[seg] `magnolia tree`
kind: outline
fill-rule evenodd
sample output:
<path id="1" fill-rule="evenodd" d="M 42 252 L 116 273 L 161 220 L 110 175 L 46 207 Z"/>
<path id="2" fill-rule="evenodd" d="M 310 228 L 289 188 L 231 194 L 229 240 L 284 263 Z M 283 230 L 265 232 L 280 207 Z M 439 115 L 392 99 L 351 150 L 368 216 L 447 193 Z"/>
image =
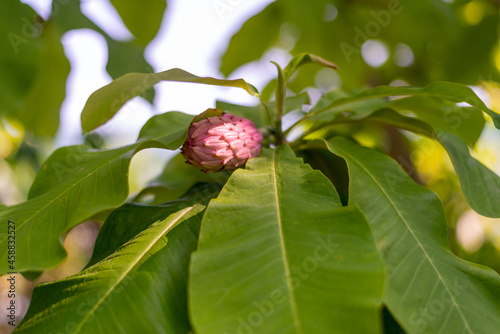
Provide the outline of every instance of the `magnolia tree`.
<path id="1" fill-rule="evenodd" d="M 46 160 L 35 179 L 26 202 L 1 209 L 0 252 L 0 274 L 19 272 L 30 278 L 61 263 L 67 257 L 61 241 L 68 230 L 87 220 L 106 217 L 89 264 L 80 272 L 64 279 L 36 286 L 28 313 L 14 333 L 316 333 L 456 333 L 493 334 L 500 330 L 500 276 L 492 269 L 462 260 L 450 252 L 444 209 L 436 193 L 414 181 L 416 172 L 405 158 L 360 144 L 358 131 L 377 124 L 429 137 L 448 152 L 459 179 L 464 196 L 476 212 L 487 217 L 500 217 L 500 178 L 469 154 L 485 125 L 484 113 L 500 128 L 500 116 L 485 106 L 469 87 L 447 82 L 434 82 L 423 88 L 381 86 L 357 92 L 333 91 L 322 96 L 306 113 L 303 106 L 310 104 L 307 93 L 293 94 L 285 87 L 297 68 L 310 62 L 335 69 L 335 65 L 311 54 L 300 54 L 283 69 L 279 65 L 274 94 L 261 95 L 245 80 L 223 80 L 196 76 L 179 69 L 152 74 L 129 73 L 91 94 L 82 113 L 82 127 L 85 134 L 104 124 L 116 114 L 125 102 L 163 80 L 243 88 L 259 102 L 254 106 L 243 106 L 222 102 L 195 117 L 176 111 L 155 115 L 143 126 L 136 143 L 106 151 L 82 145 L 59 148 Z M 137 152 L 149 148 L 176 150 L 182 147 L 182 152 L 172 159 L 158 178 L 133 198 L 129 198 L 128 173 L 130 161 Z M 289 112 L 294 123 L 283 130 L 282 119 Z"/>

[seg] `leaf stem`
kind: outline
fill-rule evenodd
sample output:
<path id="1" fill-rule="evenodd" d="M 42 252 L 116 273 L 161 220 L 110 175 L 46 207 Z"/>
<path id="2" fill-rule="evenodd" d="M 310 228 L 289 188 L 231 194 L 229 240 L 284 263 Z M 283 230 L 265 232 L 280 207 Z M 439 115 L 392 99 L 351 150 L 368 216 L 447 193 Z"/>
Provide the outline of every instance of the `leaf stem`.
<path id="1" fill-rule="evenodd" d="M 272 115 L 266 103 L 259 97 L 260 103 L 262 104 L 268 115 L 271 126 L 271 127 L 275 128 L 274 120 Z"/>
<path id="2" fill-rule="evenodd" d="M 274 129 L 275 131 L 276 140 L 275 143 L 277 147 L 283 144 L 283 139 L 284 139 L 282 127 L 282 121 L 284 101 L 286 96 L 286 82 L 285 77 L 283 71 L 279 65 L 275 62 L 271 62 L 276 66 L 278 71 L 277 84 L 275 99 L 276 100 Z"/>

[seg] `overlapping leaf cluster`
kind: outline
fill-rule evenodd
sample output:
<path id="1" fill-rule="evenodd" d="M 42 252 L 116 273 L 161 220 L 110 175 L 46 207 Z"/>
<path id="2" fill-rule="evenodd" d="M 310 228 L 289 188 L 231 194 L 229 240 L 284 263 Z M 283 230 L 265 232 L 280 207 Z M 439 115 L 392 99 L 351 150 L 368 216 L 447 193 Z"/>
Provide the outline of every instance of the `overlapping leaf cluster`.
<path id="1" fill-rule="evenodd" d="M 433 138 L 446 149 L 455 167 L 463 191 L 472 208 L 486 217 L 500 217 L 500 178 L 469 154 L 485 124 L 483 112 L 498 126 L 500 116 L 486 107 L 468 86 L 438 81 L 423 88 L 381 86 L 353 94 L 337 91 L 326 94 L 306 113 L 301 106 L 309 101 L 307 95 L 287 96 L 278 88 L 274 111 L 268 100 L 251 108 L 220 102 L 218 108 L 252 119 L 275 140 L 277 115 L 293 111 L 302 116 L 282 134 L 285 144 L 265 148 L 259 157 L 249 160 L 246 167 L 230 174 L 203 174 L 175 158 L 168 164 L 163 175 L 128 204 L 128 165 L 136 152 L 151 147 L 174 150 L 181 146 L 192 117 L 176 111 L 155 116 L 144 126 L 136 144 L 110 150 L 95 150 L 80 146 L 60 148 L 45 162 L 33 185 L 27 202 L 0 210 L 1 221 L 14 220 L 17 224 L 17 271 L 39 271 L 56 266 L 66 257 L 60 240 L 69 229 L 102 211 L 112 211 L 102 226 L 90 264 L 81 272 L 64 280 L 38 285 L 25 320 L 15 331 L 21 333 L 64 331 L 71 333 L 315 333 L 391 333 L 388 317 L 407 333 L 494 333 L 500 326 L 500 276 L 491 269 L 458 259 L 448 247 L 446 221 L 440 199 L 430 189 L 416 184 L 395 160 L 376 150 L 358 145 L 350 134 L 338 130 L 339 125 L 350 123 L 360 127 L 375 122 Z M 159 80 L 182 81 L 238 87 L 256 96 L 256 90 L 241 79 L 232 81 L 198 77 L 177 69 L 156 74 L 136 74 L 123 77 L 92 94 L 81 117 L 86 131 L 92 130 L 114 115 L 120 107 L 109 109 L 109 101 L 136 86 L 154 85 Z M 283 86 L 298 66 L 313 63 L 334 67 L 317 57 L 302 53 L 280 72 Z M 349 187 L 347 194 L 332 184 L 339 160 L 347 163 Z M 0 257 L 6 258 L 4 228 L 0 233 Z M 157 196 L 155 205 L 139 203 L 148 193 Z M 320 168 L 314 169 L 296 156 L 302 155 Z M 469 106 L 457 106 L 457 102 L 467 102 Z M 9 269 L 2 262 L 1 273 Z"/>

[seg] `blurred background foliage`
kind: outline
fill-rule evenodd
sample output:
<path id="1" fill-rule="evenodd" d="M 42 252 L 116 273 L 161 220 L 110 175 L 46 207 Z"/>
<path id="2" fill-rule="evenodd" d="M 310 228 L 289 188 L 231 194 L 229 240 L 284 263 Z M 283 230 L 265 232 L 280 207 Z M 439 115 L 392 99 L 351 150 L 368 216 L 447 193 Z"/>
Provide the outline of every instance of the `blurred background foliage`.
<path id="1" fill-rule="evenodd" d="M 377 85 L 401 85 L 422 86 L 437 80 L 457 82 L 471 86 L 492 109 L 500 112 L 500 0 L 357 0 L 316 0 L 312 1 L 276 0 L 268 3 L 262 11 L 235 27 L 236 32 L 228 42 L 227 49 L 220 48 L 216 51 L 220 57 L 212 66 L 224 76 L 244 76 L 270 60 L 285 61 L 298 52 L 314 53 L 339 65 L 338 72 L 311 66 L 302 67 L 292 81 L 289 89 L 297 94 L 307 89 L 313 104 L 322 93 L 337 89 L 352 91 Z M 11 205 L 25 200 L 34 177 L 44 159 L 54 150 L 54 139 L 61 126 L 61 106 L 67 95 L 66 86 L 71 66 L 61 42 L 63 34 L 76 29 L 92 29 L 105 39 L 108 49 L 107 71 L 112 78 L 131 72 L 150 72 L 154 70 L 144 57 L 145 49 L 155 37 L 168 11 L 166 1 L 109 0 L 133 37 L 124 41 L 112 38 L 82 12 L 80 0 L 53 0 L 51 17 L 44 18 L 31 7 L 16 0 L 0 1 L 0 150 L 0 205 Z M 364 144 L 387 152 L 393 156 L 402 154 L 408 158 L 417 172 L 413 178 L 437 192 L 443 202 L 448 219 L 450 245 L 456 254 L 466 259 L 488 265 L 500 272 L 500 220 L 483 218 L 471 211 L 463 197 L 451 163 L 444 150 L 427 139 L 373 124 L 356 129 L 344 128 Z M 100 222 L 86 222 L 69 233 L 65 243 L 69 256 L 61 266 L 45 273 L 34 284 L 19 277 L 19 290 L 26 295 L 25 309 L 29 302 L 30 291 L 37 282 L 63 278 L 82 269 L 90 257 Z M 500 172 L 498 136 L 488 120 L 482 137 L 477 144 L 474 154 L 494 171 Z M 243 1 L 210 0 L 213 11 L 222 17 Z M 131 175 L 132 197 L 141 190 L 136 179 L 143 180 L 149 164 L 142 161 Z M 322 152 L 310 152 L 302 157 L 316 168 Z M 101 147 L 103 139 L 94 133 L 81 141 Z M 273 81 L 260 87 L 263 96 L 271 98 L 274 85 Z M 7 303 L 3 278 L 0 282 L 0 305 Z M 155 94 L 150 90 L 142 98 L 153 103 Z M 412 158 L 411 152 L 424 152 L 425 159 Z M 194 63 L 206 55 L 188 55 Z M 2 322 L 0 330 L 9 331 Z M 340 163 L 324 158 L 326 163 Z M 162 175 L 169 175 L 168 166 Z M 339 176 L 326 175 L 333 179 Z"/>

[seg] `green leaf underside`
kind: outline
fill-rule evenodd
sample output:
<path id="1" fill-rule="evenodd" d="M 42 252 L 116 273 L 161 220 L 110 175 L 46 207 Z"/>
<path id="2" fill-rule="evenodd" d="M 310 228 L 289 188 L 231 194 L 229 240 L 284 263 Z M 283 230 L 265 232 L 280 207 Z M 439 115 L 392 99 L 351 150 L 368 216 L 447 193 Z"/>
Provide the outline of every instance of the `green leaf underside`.
<path id="1" fill-rule="evenodd" d="M 67 256 L 60 240 L 68 230 L 100 211 L 121 205 L 128 197 L 128 168 L 133 155 L 143 149 L 154 147 L 169 149 L 176 149 L 182 144 L 192 116 L 176 112 L 171 112 L 155 116 L 146 123 L 141 132 L 141 140 L 134 144 L 124 147 L 106 151 L 96 151 L 83 146 L 72 146 L 59 149 L 45 162 L 33 184 L 28 201 L 14 206 L 0 208 L 0 220 L 6 224 L 10 220 L 16 222 L 16 259 L 15 270 L 19 272 L 30 270 L 42 270 L 56 266 Z M 7 229 L 0 230 L 0 256 L 7 258 Z M 0 264 L 0 274 L 8 272 L 7 262 L 3 260 Z"/>
<path id="2" fill-rule="evenodd" d="M 112 4 L 116 9 L 126 26 L 135 37 L 145 46 L 155 37 L 161 25 L 165 10 L 167 6 L 167 1 L 163 0 L 156 0 L 148 1 L 147 6 L 134 0 L 110 0 Z M 148 24 L 144 24 L 144 18 L 147 18 Z"/>
<path id="3" fill-rule="evenodd" d="M 307 53 L 303 53 L 293 57 L 289 64 L 285 67 L 284 71 L 285 79 L 287 80 L 302 66 L 308 64 L 315 64 L 319 65 L 336 70 L 338 66 L 322 58 L 312 54 Z"/>
<path id="4" fill-rule="evenodd" d="M 460 181 L 461 187 L 465 197 L 473 209 L 481 215 L 494 218 L 500 218 L 500 177 L 480 162 L 472 157 L 468 147 L 459 137 L 452 133 L 440 131 L 437 134 L 440 141 L 447 151 L 452 161 Z"/>
<path id="5" fill-rule="evenodd" d="M 408 333 L 495 333 L 500 327 L 500 319 L 498 302 L 500 295 L 500 278 L 497 273 L 488 268 L 461 260 L 450 252 L 446 234 L 446 221 L 440 200 L 432 191 L 414 183 L 398 164 L 388 157 L 371 149 L 361 147 L 342 138 L 336 138 L 327 142 L 328 149 L 344 158 L 348 164 L 350 179 L 350 203 L 358 204 L 370 224 L 374 237 L 383 255 L 387 273 L 384 294 L 384 302 L 397 320 Z"/>
<path id="6" fill-rule="evenodd" d="M 320 108 L 311 109 L 310 117 L 314 116 L 318 117 L 321 113 L 328 112 L 333 109 L 352 103 L 363 100 L 377 98 L 393 96 L 424 96 L 440 98 L 454 102 L 465 102 L 491 116 L 496 127 L 500 129 L 500 115 L 486 107 L 486 106 L 469 87 L 460 84 L 445 82 L 434 82 L 422 88 L 406 87 L 381 86 L 366 90 L 354 96 L 342 97 L 334 100 L 330 103 L 325 105 Z"/>
<path id="7" fill-rule="evenodd" d="M 178 211 L 197 203 L 207 205 L 209 200 L 217 195 L 220 190 L 211 183 L 200 183 L 193 187 L 181 198 L 158 205 L 149 205 L 134 203 L 126 203 L 112 212 L 106 219 L 106 221 L 101 229 L 97 238 L 92 256 L 87 267 L 91 266 L 102 260 L 110 255 L 153 223 L 166 219 L 169 215 L 174 214 Z"/>
<path id="8" fill-rule="evenodd" d="M 23 102 L 23 105 L 17 114 L 22 121 L 24 126 L 38 136 L 54 136 L 59 126 L 60 112 L 61 105 L 65 97 L 66 89 L 66 80 L 70 71 L 70 65 L 68 60 L 65 55 L 63 46 L 61 42 L 62 33 L 55 24 L 50 23 L 44 27 L 40 37 L 43 41 L 44 45 L 40 59 L 40 65 L 35 77 L 34 81 L 30 86 L 30 90 Z"/>
<path id="9" fill-rule="evenodd" d="M 35 289 L 32 301 L 25 319 L 17 329 L 15 333 L 45 333 L 64 331 L 69 333 L 188 333 L 190 329 L 187 312 L 186 290 L 189 255 L 196 247 L 198 229 L 201 220 L 199 214 L 205 207 L 200 204 L 193 204 L 170 215 L 165 219 L 153 224 L 101 262 L 63 280 L 40 285 Z"/>
<path id="10" fill-rule="evenodd" d="M 252 159 L 247 164 L 248 169 L 235 171 L 217 198 L 211 201 L 203 219 L 198 249 L 193 255 L 190 267 L 189 302 L 192 322 L 198 334 L 252 332 L 260 333 L 378 333 L 379 324 L 378 309 L 382 292 L 383 268 L 380 256 L 371 238 L 367 224 L 357 208 L 342 208 L 336 191 L 326 177 L 296 158 L 286 145 L 272 151 L 265 151 L 265 157 Z"/>
<path id="11" fill-rule="evenodd" d="M 382 97 L 375 97 L 368 100 L 362 99 L 355 99 L 353 98 L 359 95 L 350 95 L 343 91 L 339 90 L 335 90 L 322 96 L 314 106 L 310 110 L 307 116 L 310 119 L 316 121 L 330 121 L 340 117 L 346 117 L 346 112 L 350 119 L 356 120 L 364 118 L 370 115 L 374 112 L 389 105 L 389 101 Z M 344 100 L 345 103 L 333 106 L 332 104 L 340 100 Z M 352 99 L 352 101 L 347 101 L 347 99 Z"/>
<path id="12" fill-rule="evenodd" d="M 424 122 L 418 119 L 411 117 L 407 117 L 400 114 L 393 110 L 388 108 L 378 110 L 371 115 L 366 118 L 366 120 L 369 120 L 382 123 L 419 134 L 424 135 L 430 137 L 434 137 L 434 132 L 431 126 Z"/>
<path id="13" fill-rule="evenodd" d="M 443 99 L 424 96 L 412 96 L 391 101 L 390 108 L 401 112 L 410 111 L 419 119 L 427 123 L 437 131 L 444 131 L 451 132 L 463 139 L 470 147 L 474 146 L 481 134 L 485 124 L 485 119 L 480 109 L 473 107 L 460 107 Z"/>
<path id="14" fill-rule="evenodd" d="M 242 79 L 228 80 L 217 79 L 209 77 L 199 77 L 181 69 L 175 68 L 163 72 L 155 73 L 130 73 L 126 74 L 94 92 L 87 101 L 82 112 L 81 119 L 83 132 L 86 133 L 104 124 L 113 117 L 126 102 L 134 97 L 138 96 L 161 81 L 169 81 L 193 83 L 232 87 L 242 88 L 253 96 L 258 96 L 257 90 Z"/>

